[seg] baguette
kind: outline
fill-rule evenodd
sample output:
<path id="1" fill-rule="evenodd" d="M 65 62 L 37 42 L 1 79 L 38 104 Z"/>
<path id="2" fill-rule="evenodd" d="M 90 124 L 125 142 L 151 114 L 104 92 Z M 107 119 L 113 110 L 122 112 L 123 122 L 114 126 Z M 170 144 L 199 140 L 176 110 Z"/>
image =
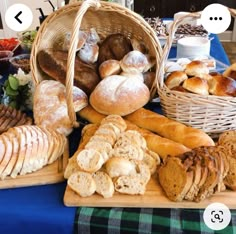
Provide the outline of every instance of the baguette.
<path id="1" fill-rule="evenodd" d="M 163 159 L 168 155 L 174 156 L 189 151 L 190 149 L 185 146 L 184 145 L 168 139 L 166 138 L 161 137 L 145 129 L 141 128 L 134 124 L 129 121 L 126 120 L 127 130 L 135 130 L 142 134 L 142 135 L 145 139 L 147 143 L 148 148 L 156 153 Z M 99 123 L 107 116 L 99 113 L 90 106 L 88 106 L 79 111 L 79 113 L 80 117 L 92 123 Z"/>
<path id="2" fill-rule="evenodd" d="M 214 146 L 215 144 L 213 140 L 205 133 L 202 130 L 189 127 L 179 122 L 170 119 L 164 116 L 143 108 L 142 108 L 126 116 L 125 118 L 135 124 L 142 128 L 147 129 L 156 133 L 161 136 L 172 140 L 180 143 L 191 149 L 196 147 L 203 146 Z"/>

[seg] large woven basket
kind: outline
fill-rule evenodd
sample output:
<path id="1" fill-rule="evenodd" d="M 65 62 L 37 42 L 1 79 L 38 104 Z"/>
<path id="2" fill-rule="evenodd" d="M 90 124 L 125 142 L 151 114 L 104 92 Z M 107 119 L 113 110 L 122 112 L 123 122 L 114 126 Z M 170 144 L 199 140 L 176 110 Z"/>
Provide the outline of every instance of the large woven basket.
<path id="1" fill-rule="evenodd" d="M 179 121 L 185 124 L 196 128 L 201 129 L 213 137 L 218 137 L 219 134 L 227 130 L 236 129 L 236 97 L 223 97 L 211 95 L 205 96 L 191 93 L 187 93 L 170 90 L 164 83 L 164 66 L 168 58 L 169 53 L 172 43 L 172 39 L 174 36 L 175 31 L 182 22 L 187 18 L 191 20 L 200 18 L 201 14 L 200 11 L 196 13 L 191 13 L 176 20 L 173 23 L 170 30 L 170 34 L 167 40 L 167 42 L 163 50 L 163 56 L 159 68 L 158 79 L 158 93 L 159 95 L 163 113 L 168 117 L 175 120 Z M 229 8 L 231 15 L 235 16 L 235 10 Z"/>
<path id="2" fill-rule="evenodd" d="M 157 80 L 157 73 L 162 51 L 160 44 L 156 36 L 155 32 L 147 22 L 140 16 L 134 12 L 116 3 L 105 2 L 96 0 L 88 0 L 82 2 L 80 1 L 76 3 L 67 5 L 61 8 L 48 16 L 41 26 L 38 32 L 32 48 L 31 57 L 31 68 L 34 81 L 36 85 L 41 81 L 48 78 L 43 73 L 37 63 L 37 53 L 41 50 L 48 48 L 54 48 L 58 46 L 58 42 L 64 38 L 66 33 L 71 33 L 70 47 L 69 47 L 67 68 L 66 87 L 66 93 L 68 109 L 68 114 L 74 126 L 76 126 L 76 115 L 74 112 L 72 98 L 72 91 L 74 75 L 74 68 L 76 52 L 76 48 L 78 43 L 78 38 L 79 30 L 87 31 L 92 28 L 95 28 L 98 34 L 104 37 L 116 33 L 121 33 L 130 38 L 134 38 L 144 42 L 149 52 L 149 54 L 156 57 L 156 62 L 157 66 L 156 71 L 156 82 Z M 152 93 L 155 93 L 156 85 L 154 81 Z"/>

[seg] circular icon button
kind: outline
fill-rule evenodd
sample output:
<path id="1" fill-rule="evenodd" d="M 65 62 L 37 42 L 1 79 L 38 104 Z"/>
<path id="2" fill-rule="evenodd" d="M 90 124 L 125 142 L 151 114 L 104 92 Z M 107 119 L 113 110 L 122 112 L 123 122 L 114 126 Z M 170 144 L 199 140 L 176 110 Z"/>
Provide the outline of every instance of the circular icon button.
<path id="1" fill-rule="evenodd" d="M 211 4 L 204 8 L 204 9 L 201 14 L 201 23 L 204 28 L 210 33 L 218 34 L 223 32 L 227 30 L 231 22 L 231 15 L 228 9 L 224 6 L 220 4 L 214 3 L 216 4 Z"/>
<path id="2" fill-rule="evenodd" d="M 231 213 L 228 207 L 225 205 L 221 203 L 213 203 L 209 205 L 208 205 L 204 211 L 203 216 L 204 221 L 205 223 L 210 229 L 215 230 L 221 230 L 227 227 L 229 224 L 231 220 Z"/>
<path id="3" fill-rule="evenodd" d="M 13 30 L 19 32 L 27 30 L 31 25 L 33 20 L 33 15 L 31 10 L 27 5 L 21 4 L 13 4 L 15 5 L 11 5 L 7 10 L 5 16 L 5 21 L 8 27 Z"/>

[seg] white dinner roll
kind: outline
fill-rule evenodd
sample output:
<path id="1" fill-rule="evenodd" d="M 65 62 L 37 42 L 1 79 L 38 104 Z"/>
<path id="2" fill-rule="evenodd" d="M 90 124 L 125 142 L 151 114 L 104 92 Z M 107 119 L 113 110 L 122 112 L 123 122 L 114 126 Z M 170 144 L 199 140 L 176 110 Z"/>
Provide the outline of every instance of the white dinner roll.
<path id="1" fill-rule="evenodd" d="M 144 72 L 144 71 L 149 64 L 147 57 L 142 53 L 140 51 L 134 50 L 126 54 L 120 62 L 121 68 L 124 72 L 130 73 L 135 72 Z"/>
<path id="2" fill-rule="evenodd" d="M 150 94 L 149 90 L 145 84 L 138 78 L 129 78 L 122 76 L 118 75 L 114 75 L 105 78 L 98 84 L 90 96 L 90 103 L 93 108 L 100 113 L 107 115 L 114 114 L 124 116 L 129 114 L 144 106 L 148 102 L 150 98 Z"/>

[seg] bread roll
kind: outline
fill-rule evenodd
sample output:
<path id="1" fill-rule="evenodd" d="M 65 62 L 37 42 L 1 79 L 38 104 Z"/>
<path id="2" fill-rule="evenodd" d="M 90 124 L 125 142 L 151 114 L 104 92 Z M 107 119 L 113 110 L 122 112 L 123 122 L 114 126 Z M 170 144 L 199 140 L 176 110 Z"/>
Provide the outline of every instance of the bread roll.
<path id="1" fill-rule="evenodd" d="M 102 63 L 99 67 L 99 73 L 101 78 L 104 79 L 104 78 L 112 75 L 116 75 L 120 73 L 121 70 L 120 63 L 118 60 L 110 59 L 111 60 L 107 60 Z"/>
<path id="2" fill-rule="evenodd" d="M 199 77 L 192 77 L 190 78 L 185 80 L 183 84 L 183 88 L 184 88 L 189 91 L 193 93 L 199 94 L 202 95 L 206 95 L 210 94 L 208 92 L 208 84 L 207 80 L 203 79 Z"/>
<path id="3" fill-rule="evenodd" d="M 99 48 L 97 44 L 93 44 L 85 43 L 81 49 L 79 51 L 78 55 L 81 60 L 86 63 L 94 63 L 96 62 L 98 58 Z"/>
<path id="4" fill-rule="evenodd" d="M 107 115 L 114 114 L 123 116 L 133 112 L 143 106 L 149 101 L 150 97 L 150 93 L 146 85 L 141 81 L 137 78 L 129 78 L 122 76 L 117 75 L 113 75 L 105 78 L 100 82 L 90 96 L 90 103 L 94 109 L 103 114 Z"/>
<path id="5" fill-rule="evenodd" d="M 171 73 L 167 76 L 167 77 L 165 81 L 166 86 L 170 89 L 174 88 L 174 87 L 178 86 L 184 82 L 184 81 L 188 79 L 188 77 L 185 72 L 181 71 L 175 71 Z"/>
<path id="6" fill-rule="evenodd" d="M 192 128 L 185 125 L 179 122 L 169 119 L 164 116 L 143 108 L 140 109 L 124 117 L 138 126 L 149 130 L 155 132 L 161 136 L 172 140 L 180 143 L 190 148 L 194 148 L 198 146 L 210 146 L 215 145 L 214 141 L 205 133 L 199 129 Z"/>
<path id="7" fill-rule="evenodd" d="M 198 60 L 195 60 L 186 65 L 186 67 L 184 71 L 185 71 L 188 76 L 198 76 L 198 74 L 208 74 L 209 72 L 209 70 L 207 66 L 202 62 Z"/>
<path id="8" fill-rule="evenodd" d="M 232 79 L 233 78 L 226 77 L 220 74 L 218 75 L 213 75 L 211 81 L 210 79 L 208 83 L 209 85 L 209 90 L 210 94 L 216 95 L 219 96 L 231 96 L 235 97 L 236 95 L 236 80 Z"/>
<path id="9" fill-rule="evenodd" d="M 120 62 L 121 68 L 124 72 L 130 73 L 135 72 L 133 73 L 139 72 L 143 73 L 146 67 L 147 67 L 149 63 L 147 58 L 144 54 L 139 51 L 135 50 L 133 50 L 126 54 Z"/>

